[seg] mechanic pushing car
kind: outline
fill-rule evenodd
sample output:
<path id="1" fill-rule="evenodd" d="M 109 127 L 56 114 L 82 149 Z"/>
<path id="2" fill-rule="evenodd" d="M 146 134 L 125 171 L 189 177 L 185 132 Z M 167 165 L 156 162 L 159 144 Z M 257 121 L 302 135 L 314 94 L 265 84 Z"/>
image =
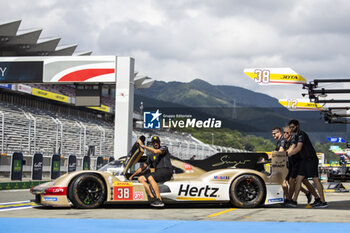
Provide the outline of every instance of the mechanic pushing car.
<path id="1" fill-rule="evenodd" d="M 148 155 L 148 156 L 145 164 L 141 167 L 136 170 L 129 178 L 130 180 L 136 175 L 140 173 L 150 165 L 155 168 L 155 172 L 153 172 L 143 175 L 138 178 L 138 181 L 143 184 L 147 193 L 150 197 L 152 201 L 151 205 L 155 207 L 163 207 L 164 205 L 161 198 L 159 189 L 158 182 L 164 182 L 170 180 L 172 176 L 172 165 L 170 159 L 170 154 L 166 146 L 160 146 L 160 138 L 157 136 L 153 136 L 151 140 L 153 148 L 148 146 L 143 145 L 142 141 L 139 138 L 137 141 L 140 145 L 143 148 L 152 153 Z M 156 194 L 156 199 L 154 196 L 149 186 L 149 183 Z"/>

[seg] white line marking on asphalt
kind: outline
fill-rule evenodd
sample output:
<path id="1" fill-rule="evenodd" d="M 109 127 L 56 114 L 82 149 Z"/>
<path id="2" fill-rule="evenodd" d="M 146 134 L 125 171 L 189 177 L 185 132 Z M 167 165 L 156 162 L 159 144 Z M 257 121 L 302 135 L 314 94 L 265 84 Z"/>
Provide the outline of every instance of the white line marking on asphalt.
<path id="1" fill-rule="evenodd" d="M 4 203 L 0 203 L 0 205 L 8 205 L 15 204 L 24 203 L 28 203 L 32 201 L 29 200 L 25 200 L 27 201 L 22 201 L 12 202 Z"/>
<path id="2" fill-rule="evenodd" d="M 0 192 L 27 192 L 31 190 L 29 189 L 15 189 L 11 190 L 0 190 Z"/>
<path id="3" fill-rule="evenodd" d="M 15 210 L 26 209 L 36 207 L 34 206 L 30 206 L 26 207 L 22 207 L 14 208 L 4 209 L 0 209 L 0 213 L 2 211 L 8 211 Z"/>

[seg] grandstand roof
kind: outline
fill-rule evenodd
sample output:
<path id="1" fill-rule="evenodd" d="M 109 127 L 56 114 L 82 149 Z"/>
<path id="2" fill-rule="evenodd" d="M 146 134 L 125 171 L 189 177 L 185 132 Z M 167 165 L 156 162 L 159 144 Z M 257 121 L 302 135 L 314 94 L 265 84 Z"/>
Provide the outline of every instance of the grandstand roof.
<path id="1" fill-rule="evenodd" d="M 0 56 L 72 56 L 86 56 L 91 55 L 92 51 L 75 52 L 78 45 L 77 44 L 65 45 L 59 45 L 61 38 L 56 37 L 54 38 L 40 38 L 41 33 L 43 29 L 19 29 L 22 20 L 16 20 L 14 21 L 8 21 L 0 22 Z"/>
<path id="2" fill-rule="evenodd" d="M 87 56 L 91 55 L 92 51 L 75 52 L 78 45 L 77 44 L 63 45 L 59 45 L 61 38 L 57 37 L 47 38 L 40 38 L 42 30 L 38 28 L 34 29 L 20 29 L 20 25 L 23 20 L 17 20 L 13 21 L 6 21 L 0 22 L 0 56 Z M 136 72 L 134 81 L 136 89 L 142 89 L 149 88 L 154 82 L 155 80 L 149 81 L 151 78 L 144 76 L 139 76 Z"/>
<path id="3" fill-rule="evenodd" d="M 135 73 L 134 84 L 136 89 L 146 89 L 153 85 L 153 83 L 156 81 L 154 80 L 148 82 L 144 82 L 144 81 L 152 79 L 150 77 L 146 76 L 141 76 L 137 74 L 139 73 Z"/>

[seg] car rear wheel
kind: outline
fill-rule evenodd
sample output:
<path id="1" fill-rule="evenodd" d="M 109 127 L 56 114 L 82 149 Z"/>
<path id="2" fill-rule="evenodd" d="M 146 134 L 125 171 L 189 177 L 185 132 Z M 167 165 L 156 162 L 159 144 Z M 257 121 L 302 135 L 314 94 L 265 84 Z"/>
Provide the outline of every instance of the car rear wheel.
<path id="1" fill-rule="evenodd" d="M 106 188 L 104 183 L 101 178 L 95 175 L 91 174 L 84 174 L 75 178 L 70 186 L 69 191 L 69 197 L 74 206 L 78 208 L 96 208 L 102 205 L 105 199 L 106 195 Z"/>
<path id="2" fill-rule="evenodd" d="M 248 174 L 240 176 L 233 181 L 230 188 L 230 195 L 232 204 L 238 207 L 249 208 L 253 208 L 257 207 L 264 201 L 265 195 L 265 187 L 263 182 L 260 178 L 255 175 Z"/>

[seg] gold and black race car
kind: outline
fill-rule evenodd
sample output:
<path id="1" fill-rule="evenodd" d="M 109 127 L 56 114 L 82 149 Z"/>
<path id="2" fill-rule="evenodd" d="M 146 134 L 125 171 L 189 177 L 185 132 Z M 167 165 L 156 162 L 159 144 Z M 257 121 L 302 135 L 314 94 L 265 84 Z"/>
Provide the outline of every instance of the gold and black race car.
<path id="1" fill-rule="evenodd" d="M 271 168 L 271 172 L 259 171 L 253 169 L 243 168 L 237 168 L 238 161 L 227 161 L 227 156 L 220 158 L 220 163 L 213 164 L 213 169 L 209 170 L 205 170 L 194 165 L 176 158 L 172 157 L 171 161 L 173 166 L 173 175 L 172 180 L 159 184 L 162 199 L 164 203 L 230 203 L 237 207 L 249 208 L 279 203 L 283 203 L 283 191 L 281 185 L 287 173 L 286 164 L 286 155 L 282 152 L 272 154 Z M 135 176 L 132 181 L 128 179 L 134 171 L 146 161 L 143 148 L 136 142 L 132 148 L 128 156 L 118 159 L 107 164 L 97 171 L 93 170 L 78 171 L 65 174 L 53 181 L 39 185 L 31 189 L 31 193 L 36 196 L 36 203 L 46 206 L 58 207 L 97 208 L 104 204 L 113 203 L 149 203 L 149 198 L 142 184 L 138 182 Z M 216 169 L 217 164 L 227 163 L 227 168 L 220 168 Z"/>

